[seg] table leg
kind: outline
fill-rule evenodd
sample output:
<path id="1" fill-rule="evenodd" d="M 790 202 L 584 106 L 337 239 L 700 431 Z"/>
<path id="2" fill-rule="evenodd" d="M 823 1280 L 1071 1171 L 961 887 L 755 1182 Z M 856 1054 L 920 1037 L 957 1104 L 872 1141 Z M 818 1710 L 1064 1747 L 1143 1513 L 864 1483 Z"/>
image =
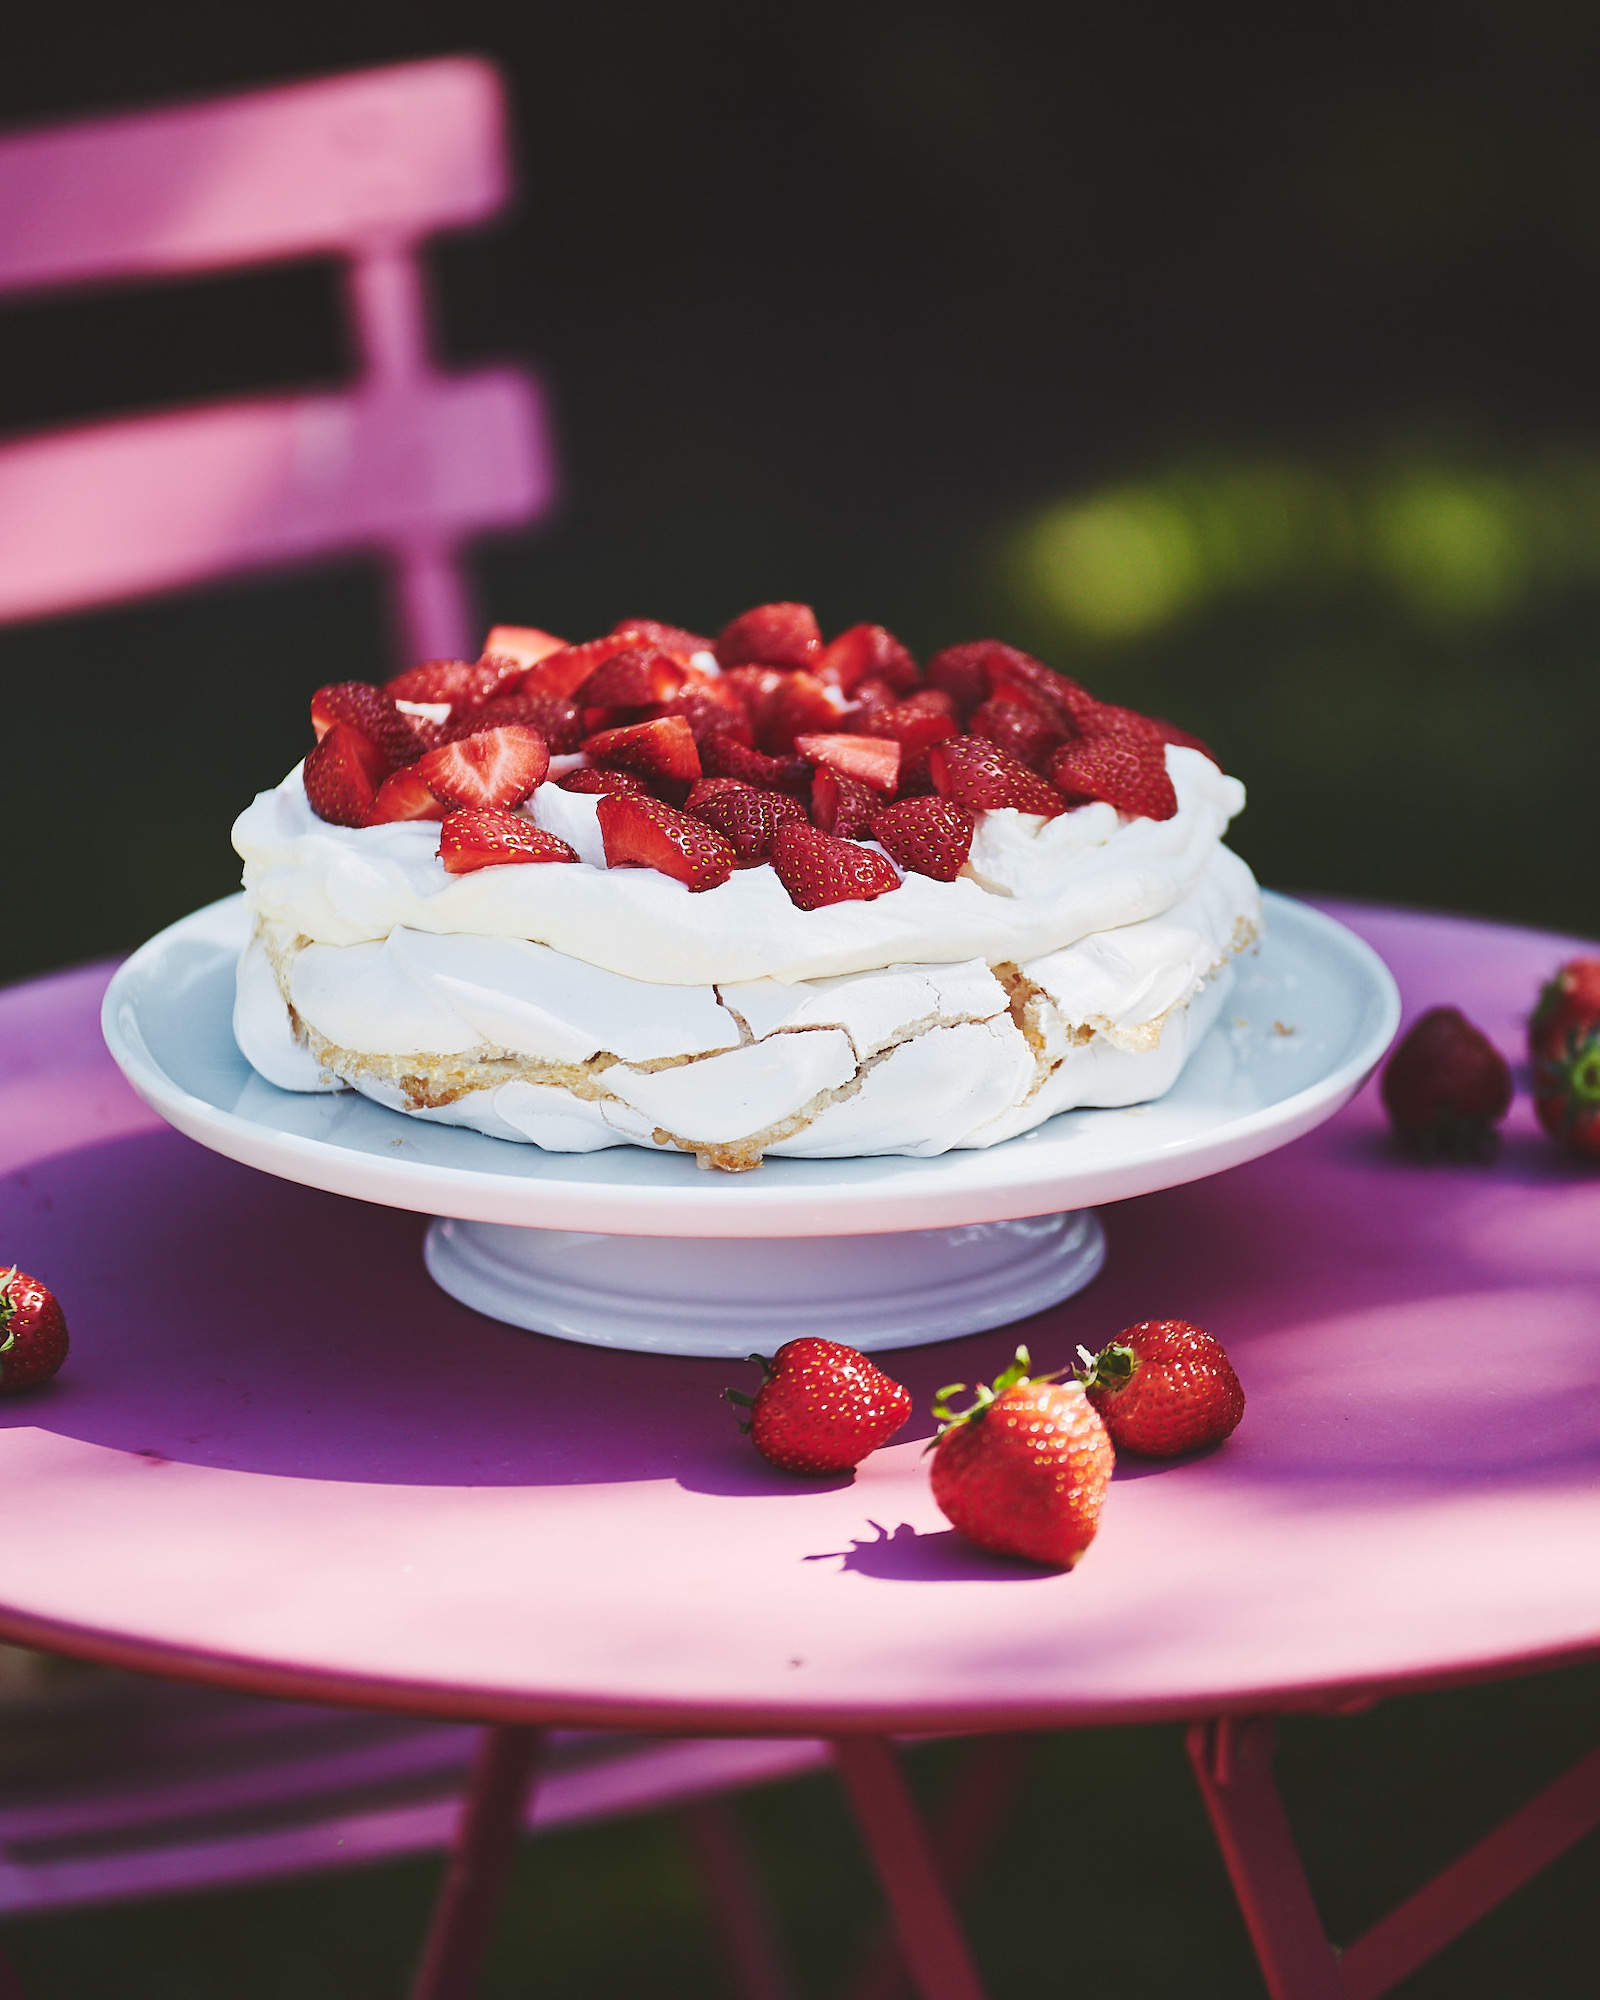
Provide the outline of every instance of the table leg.
<path id="1" fill-rule="evenodd" d="M 684 1809 L 679 1815 L 709 1901 L 741 2000 L 791 2000 L 794 1991 L 770 1916 L 765 1894 L 745 1840 L 736 1805 L 727 1799 L 707 1799 Z"/>
<path id="2" fill-rule="evenodd" d="M 1346 1949 L 1340 1962 L 1350 2000 L 1377 2000 L 1600 1823 L 1600 1750 L 1596 1750 L 1552 1783 Z"/>
<path id="3" fill-rule="evenodd" d="M 928 1839 L 891 1743 L 879 1737 L 846 1737 L 833 1740 L 831 1748 L 843 1784 L 887 1898 L 906 1965 L 924 2000 L 983 2000 L 982 1988 L 964 1937 L 940 1879 Z"/>
<path id="4" fill-rule="evenodd" d="M 1037 1737 L 1010 1734 L 974 1739 L 935 1813 L 932 1834 L 935 1863 L 950 1895 L 959 1898 L 971 1887 L 1022 1791 L 1038 1746 Z M 892 1926 L 886 1925 L 869 1944 L 848 1990 L 848 2000 L 901 2000 L 911 1990 Z"/>
<path id="5" fill-rule="evenodd" d="M 1221 1718 L 1191 1726 L 1187 1739 L 1190 1759 L 1272 2000 L 1348 2000 L 1346 1986 L 1319 1917 L 1271 1770 L 1274 1724 L 1269 1717 Z"/>
<path id="6" fill-rule="evenodd" d="M 477 1985 L 492 1928 L 521 1831 L 543 1743 L 543 1732 L 529 1727 L 498 1725 L 483 1729 L 462 1803 L 454 1841 L 411 1992 L 411 2000 L 469 2000 Z"/>

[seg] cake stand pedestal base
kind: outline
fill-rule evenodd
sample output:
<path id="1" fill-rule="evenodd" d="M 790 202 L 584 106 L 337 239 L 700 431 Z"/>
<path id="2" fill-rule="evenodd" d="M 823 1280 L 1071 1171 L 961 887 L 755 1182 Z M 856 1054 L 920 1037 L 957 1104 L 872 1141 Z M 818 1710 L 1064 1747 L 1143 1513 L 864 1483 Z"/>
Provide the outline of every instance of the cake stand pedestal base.
<path id="1" fill-rule="evenodd" d="M 1087 1286 L 1105 1261 L 1104 1233 L 1092 1209 L 907 1233 L 819 1237 L 733 1238 L 644 1237 L 543 1229 L 437 1218 L 427 1233 L 424 1258 L 432 1278 L 451 1296 L 491 1318 L 561 1338 L 634 1350 L 708 1357 L 739 1357 L 812 1333 L 870 1352 L 923 1344 L 1003 1325 L 1059 1302 Z"/>

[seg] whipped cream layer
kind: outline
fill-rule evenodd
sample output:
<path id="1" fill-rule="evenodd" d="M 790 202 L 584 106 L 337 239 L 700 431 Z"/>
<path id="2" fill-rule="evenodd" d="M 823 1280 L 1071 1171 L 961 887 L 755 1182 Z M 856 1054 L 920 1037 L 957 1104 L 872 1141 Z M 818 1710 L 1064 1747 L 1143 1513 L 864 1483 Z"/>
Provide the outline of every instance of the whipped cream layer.
<path id="1" fill-rule="evenodd" d="M 1243 787 L 1197 752 L 1170 745 L 1166 752 L 1179 809 L 1169 821 L 1124 820 L 1109 805 L 1092 803 L 1050 820 L 1006 810 L 981 815 L 967 870 L 951 884 L 907 872 L 899 888 L 869 903 L 842 903 L 811 911 L 798 910 L 769 866 L 743 870 L 715 889 L 698 893 L 651 869 L 606 868 L 595 817 L 598 800 L 544 784 L 523 811 L 576 848 L 578 864 L 506 866 L 453 877 L 438 864 L 438 825 L 421 821 L 357 829 L 332 826 L 312 813 L 298 766 L 275 791 L 260 795 L 235 823 L 233 841 L 245 864 L 244 883 L 260 921 L 286 935 L 337 948 L 380 943 L 396 933 L 527 941 L 630 979 L 660 986 L 807 981 L 907 964 L 1018 963 L 1170 911 L 1198 885 L 1244 799 Z"/>
<path id="2" fill-rule="evenodd" d="M 631 1143 L 695 1151 L 707 1164 L 744 1168 L 767 1154 L 816 1157 L 885 1153 L 927 1154 L 995 1144 L 1070 1108 L 1143 1102 L 1168 1090 L 1220 1006 L 1231 976 L 1228 959 L 1257 935 L 1260 897 L 1246 864 L 1215 844 L 1196 884 L 1162 915 L 1099 932 L 1020 963 L 922 962 L 798 982 L 770 978 L 682 985 L 639 982 L 526 939 L 443 934 L 399 926 L 384 939 L 346 945 L 306 944 L 285 926 L 263 922 L 240 964 L 234 1032 L 251 1065 L 280 1087 L 304 1091 L 352 1086 L 396 1110 L 566 1152 Z"/>

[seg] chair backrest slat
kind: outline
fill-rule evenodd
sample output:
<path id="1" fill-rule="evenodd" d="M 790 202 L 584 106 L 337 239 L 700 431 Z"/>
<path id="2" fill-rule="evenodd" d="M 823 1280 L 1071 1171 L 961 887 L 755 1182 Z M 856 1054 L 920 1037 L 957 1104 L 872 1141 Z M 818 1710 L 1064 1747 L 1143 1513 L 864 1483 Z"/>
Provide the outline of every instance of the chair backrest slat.
<path id="1" fill-rule="evenodd" d="M 226 100 L 78 123 L 0 140 L 0 291 L 233 266 L 310 254 L 350 252 L 367 243 L 412 240 L 432 230 L 478 221 L 500 207 L 508 194 L 502 90 L 492 66 L 470 58 L 450 58 L 267 90 Z"/>

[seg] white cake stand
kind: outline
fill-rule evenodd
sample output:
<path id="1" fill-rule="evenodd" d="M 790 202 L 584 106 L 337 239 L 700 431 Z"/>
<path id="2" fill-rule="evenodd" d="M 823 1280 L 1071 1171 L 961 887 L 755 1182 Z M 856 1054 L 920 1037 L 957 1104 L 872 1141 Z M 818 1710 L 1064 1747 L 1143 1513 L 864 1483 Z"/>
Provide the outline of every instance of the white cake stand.
<path id="1" fill-rule="evenodd" d="M 995 1148 L 925 1159 L 770 1160 L 755 1172 L 732 1176 L 700 1170 L 691 1157 L 627 1147 L 585 1155 L 556 1154 L 406 1117 L 351 1093 L 304 1095 L 277 1090 L 249 1068 L 231 1036 L 234 967 L 248 928 L 242 896 L 197 911 L 148 942 L 113 977 L 102 1019 L 110 1052 L 141 1096 L 178 1130 L 230 1158 L 309 1186 L 434 1215 L 424 1254 L 433 1279 L 457 1299 L 501 1321 L 566 1338 L 647 1351 L 732 1357 L 816 1330 L 871 1351 L 917 1344 L 1004 1324 L 1066 1298 L 1093 1279 L 1105 1255 L 1094 1206 L 1201 1178 L 1277 1149 L 1326 1120 L 1350 1098 L 1381 1057 L 1399 1023 L 1399 994 L 1382 960 L 1341 925 L 1299 903 L 1268 895 L 1265 944 L 1243 963 L 1223 1014 L 1165 1098 L 1131 1109 L 1071 1112 Z"/>

